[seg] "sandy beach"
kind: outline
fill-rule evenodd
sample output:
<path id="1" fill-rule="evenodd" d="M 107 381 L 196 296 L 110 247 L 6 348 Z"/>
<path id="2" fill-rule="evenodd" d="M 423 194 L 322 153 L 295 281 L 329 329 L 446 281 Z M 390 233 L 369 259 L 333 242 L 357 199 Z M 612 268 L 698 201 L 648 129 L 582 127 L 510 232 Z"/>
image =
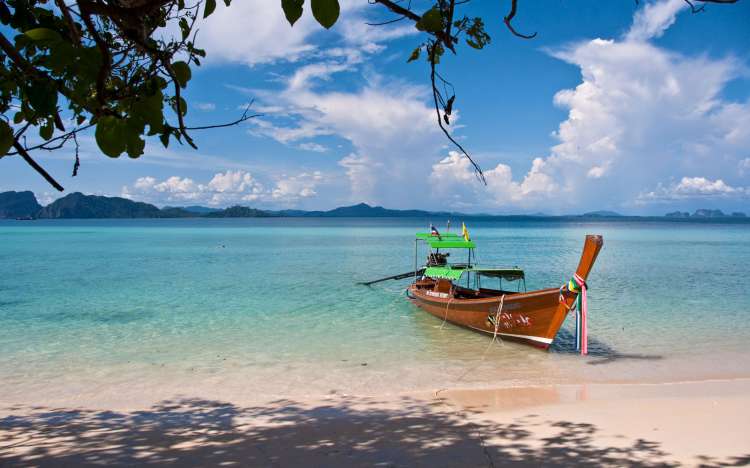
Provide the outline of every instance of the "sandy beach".
<path id="1" fill-rule="evenodd" d="M 750 464 L 750 379 L 666 384 L 597 384 L 479 390 L 449 390 L 375 398 L 339 395 L 305 401 L 281 400 L 249 405 L 184 395 L 147 406 L 114 409 L 33 405 L 4 406 L 0 418 L 0 464 L 4 466 L 67 466 L 143 464 L 210 466 L 628 466 L 744 466 Z"/>

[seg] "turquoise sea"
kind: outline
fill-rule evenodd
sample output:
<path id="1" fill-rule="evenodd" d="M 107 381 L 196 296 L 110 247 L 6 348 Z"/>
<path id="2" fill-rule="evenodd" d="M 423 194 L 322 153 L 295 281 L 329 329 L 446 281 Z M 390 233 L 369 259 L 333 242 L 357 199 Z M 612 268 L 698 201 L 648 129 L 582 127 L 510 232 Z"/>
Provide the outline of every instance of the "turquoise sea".
<path id="1" fill-rule="evenodd" d="M 529 289 L 558 286 L 573 274 L 586 233 L 603 234 L 605 245 L 589 279 L 591 356 L 581 357 L 573 353 L 572 316 L 549 352 L 507 342 L 491 343 L 487 337 L 446 324 L 414 307 L 403 296 L 407 281 L 364 287 L 354 283 L 413 269 L 413 232 L 426 230 L 429 219 L 290 219 L 89 220 L 5 221 L 0 224 L 0 403 L 31 402 L 41 399 L 66 401 L 159 399 L 176 394 L 246 399 L 351 394 L 395 393 L 453 387 L 493 387 L 581 382 L 680 381 L 750 376 L 750 288 L 750 224 L 647 222 L 476 221 L 468 223 L 483 265 L 524 267 Z"/>

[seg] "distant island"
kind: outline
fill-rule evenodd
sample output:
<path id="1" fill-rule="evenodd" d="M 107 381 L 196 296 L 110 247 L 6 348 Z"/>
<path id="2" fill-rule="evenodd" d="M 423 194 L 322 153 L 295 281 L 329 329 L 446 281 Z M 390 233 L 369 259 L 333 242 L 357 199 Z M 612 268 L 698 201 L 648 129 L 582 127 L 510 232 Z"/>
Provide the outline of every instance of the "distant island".
<path id="1" fill-rule="evenodd" d="M 691 214 L 679 211 L 668 213 L 664 216 L 629 216 L 606 210 L 588 212 L 581 215 L 552 216 L 539 213 L 526 215 L 508 215 L 468 214 L 459 212 L 414 210 L 395 210 L 363 203 L 322 211 L 288 210 L 265 210 L 243 206 L 234 206 L 222 209 L 197 206 L 174 207 L 170 206 L 159 208 L 149 203 L 139 202 L 119 197 L 111 197 L 71 193 L 45 206 L 39 204 L 34 194 L 30 191 L 18 192 L 11 191 L 0 193 L 0 219 L 32 220 L 37 219 L 116 219 L 149 218 L 261 218 L 284 217 L 332 217 L 345 218 L 357 217 L 380 218 L 390 217 L 411 218 L 431 218 L 435 220 L 457 218 L 490 219 L 589 220 L 603 219 L 612 220 L 645 219 L 682 221 L 725 220 L 738 222 L 749 221 L 745 213 L 737 212 L 725 214 L 720 210 L 700 209 Z"/>
<path id="2" fill-rule="evenodd" d="M 725 218 L 729 217 L 738 218 L 744 218 L 748 216 L 742 212 L 733 212 L 730 214 L 725 214 L 722 210 L 714 209 L 716 210 L 706 209 L 697 209 L 692 215 L 687 212 L 683 212 L 677 211 L 665 214 L 665 216 L 671 218 L 691 218 L 695 219 L 716 218 Z"/>

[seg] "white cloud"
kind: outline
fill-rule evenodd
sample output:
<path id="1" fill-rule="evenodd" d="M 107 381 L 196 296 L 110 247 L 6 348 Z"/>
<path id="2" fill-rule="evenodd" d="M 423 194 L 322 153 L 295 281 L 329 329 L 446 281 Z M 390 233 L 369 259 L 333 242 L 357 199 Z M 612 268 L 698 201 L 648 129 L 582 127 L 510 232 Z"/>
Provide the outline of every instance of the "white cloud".
<path id="1" fill-rule="evenodd" d="M 249 172 L 239 171 L 227 171 L 224 173 L 216 173 L 207 186 L 208 190 L 218 193 L 242 193 L 247 192 L 256 193 L 263 188 L 253 177 Z"/>
<path id="2" fill-rule="evenodd" d="M 242 170 L 216 173 L 207 183 L 198 183 L 187 177 L 172 176 L 162 181 L 150 176 L 140 177 L 131 185 L 122 187 L 121 197 L 153 203 L 160 205 L 169 204 L 204 204 L 210 206 L 226 206 L 236 204 L 245 204 L 249 202 L 281 204 L 285 205 L 292 204 L 302 198 L 309 198 L 317 195 L 316 188 L 326 179 L 320 171 L 279 177 L 269 189 L 250 173 Z"/>
<path id="3" fill-rule="evenodd" d="M 745 175 L 746 173 L 750 173 L 750 158 L 745 158 L 740 161 L 739 160 L 738 166 L 740 174 L 741 175 Z"/>
<path id="4" fill-rule="evenodd" d="M 676 185 L 675 190 L 678 193 L 689 195 L 693 194 L 708 195 L 723 195 L 736 193 L 740 190 L 729 186 L 720 179 L 712 181 L 702 177 L 683 177 L 679 184 Z"/>
<path id="5" fill-rule="evenodd" d="M 668 186 L 660 185 L 654 190 L 643 194 L 639 196 L 639 202 L 643 203 L 671 201 L 687 199 L 728 198 L 736 198 L 740 199 L 750 197 L 750 188 L 744 187 L 734 187 L 727 184 L 721 179 L 711 180 L 704 177 L 683 177 L 679 183 L 674 183 Z"/>
<path id="6" fill-rule="evenodd" d="M 302 173 L 298 175 L 287 177 L 277 181 L 275 188 L 271 192 L 272 198 L 276 200 L 282 200 L 287 203 L 296 201 L 301 198 L 307 198 L 317 195 L 316 186 L 322 182 L 324 178 L 320 171 L 316 171 L 312 173 Z"/>
<path id="7" fill-rule="evenodd" d="M 199 46 L 207 50 L 207 63 L 228 62 L 236 62 L 253 65 L 281 60 L 295 60 L 302 54 L 313 50 L 314 46 L 309 42 L 309 36 L 320 29 L 309 11 L 291 28 L 284 16 L 280 1 L 262 0 L 260 1 L 236 1 L 229 7 L 225 7 L 222 2 L 217 2 L 217 8 L 213 14 L 199 25 Z"/>
<path id="8" fill-rule="evenodd" d="M 324 135 L 336 135 L 349 141 L 354 146 L 354 152 L 340 160 L 339 165 L 345 168 L 351 187 L 351 200 L 387 204 L 391 206 L 403 206 L 412 202 L 413 194 L 426 188 L 427 177 L 415 178 L 415 174 L 423 173 L 425 165 L 429 165 L 445 141 L 438 133 L 434 110 L 426 104 L 428 95 L 425 88 L 393 80 L 386 82 L 379 75 L 369 74 L 362 87 L 350 92 L 321 90 L 319 85 L 338 73 L 353 70 L 362 58 L 356 55 L 342 54 L 323 63 L 299 67 L 287 80 L 285 89 L 281 92 L 267 93 L 260 92 L 259 96 L 285 108 L 283 115 L 253 120 L 251 133 L 265 135 L 285 144 L 294 144 L 301 140 Z"/>
<path id="9" fill-rule="evenodd" d="M 648 201 L 642 194 L 654 187 L 661 187 L 657 194 L 663 198 L 665 191 L 673 190 L 683 198 L 696 194 L 731 193 L 719 190 L 737 185 L 738 167 L 750 144 L 750 102 L 727 102 L 720 96 L 726 84 L 742 72 L 741 66 L 731 58 L 686 57 L 653 45 L 646 40 L 658 36 L 674 21 L 675 16 L 682 8 L 682 0 L 668 0 L 648 5 L 636 14 L 632 28 L 621 41 L 597 39 L 575 44 L 552 53 L 556 57 L 580 68 L 582 80 L 578 86 L 558 92 L 554 98 L 555 104 L 569 112 L 554 135 L 559 141 L 545 158 L 535 158 L 529 171 L 521 178 L 514 179 L 507 166 L 501 165 L 491 171 L 495 181 L 488 179 L 489 193 L 474 189 L 462 192 L 461 203 L 495 207 L 531 207 L 547 211 L 566 212 L 577 209 L 626 207 Z M 452 163 L 455 170 L 464 173 L 451 175 L 456 184 L 470 175 L 471 169 L 466 165 L 444 160 L 433 168 L 433 177 L 442 177 L 443 163 Z M 704 179 L 688 177 L 696 173 L 704 174 Z M 673 187 L 668 181 L 676 179 L 683 181 Z M 708 181 L 703 186 L 698 180 Z"/>
<path id="10" fill-rule="evenodd" d="M 501 163 L 495 167 L 483 171 L 487 183 L 485 187 L 477 181 L 475 172 L 469 160 L 457 152 L 451 151 L 448 156 L 433 166 L 430 176 L 430 185 L 434 196 L 446 200 L 454 207 L 477 207 L 477 200 L 482 200 L 478 206 L 493 208 L 515 206 L 526 207 L 531 206 L 540 196 L 555 191 L 557 187 L 555 181 L 544 172 L 545 161 L 541 158 L 536 158 L 532 163 L 532 168 L 524 179 L 519 182 L 515 182 L 512 177 L 512 171 L 509 166 Z"/>
<path id="11" fill-rule="evenodd" d="M 317 143 L 311 142 L 305 142 L 307 143 L 302 143 L 298 145 L 298 148 L 303 150 L 322 153 L 328 151 L 328 148 L 325 146 Z"/>
<path id="12" fill-rule="evenodd" d="M 684 0 L 665 0 L 667 1 L 654 2 L 646 4 L 642 9 L 636 12 L 633 23 L 626 36 L 626 40 L 631 41 L 645 41 L 654 38 L 660 37 L 675 21 L 677 13 L 688 6 Z"/>
<path id="13" fill-rule="evenodd" d="M 315 21 L 307 1 L 305 5 L 303 14 L 293 27 L 287 22 L 279 1 L 273 0 L 233 2 L 230 7 L 224 7 L 222 2 L 217 2 L 218 7 L 210 17 L 199 24 L 198 46 L 207 49 L 207 63 L 235 62 L 251 66 L 279 61 L 293 62 L 320 51 L 312 37 L 317 34 L 341 38 L 348 48 L 373 51 L 380 47 L 377 43 L 416 33 L 414 26 L 399 25 L 376 27 L 366 25 L 366 16 L 382 10 L 359 0 L 341 0 L 341 12 L 339 21 L 328 32 Z"/>
<path id="14" fill-rule="evenodd" d="M 202 111 L 212 111 L 216 109 L 216 105 L 214 103 L 210 102 L 196 102 L 192 105 L 196 108 Z"/>

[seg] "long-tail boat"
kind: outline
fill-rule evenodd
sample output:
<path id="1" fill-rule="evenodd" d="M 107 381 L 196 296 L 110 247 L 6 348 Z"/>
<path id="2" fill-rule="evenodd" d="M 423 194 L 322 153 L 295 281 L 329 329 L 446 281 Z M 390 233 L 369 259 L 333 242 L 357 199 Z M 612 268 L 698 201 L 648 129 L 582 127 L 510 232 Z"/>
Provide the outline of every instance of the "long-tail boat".
<path id="1" fill-rule="evenodd" d="M 570 310 L 577 311 L 577 343 L 582 353 L 586 355 L 586 281 L 603 243 L 603 238 L 598 235 L 586 235 L 581 257 L 573 278 L 562 287 L 556 287 L 532 291 L 521 291 L 521 284 L 525 290 L 525 275 L 523 270 L 516 268 L 483 268 L 473 263 L 475 243 L 466 236 L 452 235 L 437 235 L 433 233 L 417 233 L 415 245 L 421 241 L 427 243 L 430 248 L 427 264 L 421 276 L 417 275 L 407 291 L 409 298 L 420 308 L 445 321 L 505 339 L 520 341 L 546 350 L 551 344 Z M 467 251 L 466 263 L 449 263 L 445 249 L 459 249 Z M 516 292 L 503 287 L 503 281 L 517 283 Z"/>
<path id="2" fill-rule="evenodd" d="M 407 294 L 411 301 L 425 311 L 444 321 L 504 339 L 518 341 L 545 349 L 551 345 L 569 312 L 574 312 L 576 317 L 576 348 L 583 354 L 587 353 L 586 281 L 603 243 L 601 235 L 586 235 L 580 261 L 573 277 L 563 286 L 531 291 L 525 291 L 525 271 L 517 268 L 485 268 L 476 264 L 475 244 L 464 227 L 463 235 L 452 233 L 439 234 L 434 227 L 430 233 L 417 233 L 415 241 L 415 268 L 413 274 L 406 273 L 363 284 L 369 284 L 387 279 L 399 279 L 413 276 L 414 280 L 407 290 Z M 426 243 L 430 249 L 426 265 L 420 268 L 417 261 L 420 243 Z M 452 263 L 448 261 L 451 252 L 466 252 L 466 262 Z M 508 283 L 516 283 L 515 291 L 507 287 Z"/>

